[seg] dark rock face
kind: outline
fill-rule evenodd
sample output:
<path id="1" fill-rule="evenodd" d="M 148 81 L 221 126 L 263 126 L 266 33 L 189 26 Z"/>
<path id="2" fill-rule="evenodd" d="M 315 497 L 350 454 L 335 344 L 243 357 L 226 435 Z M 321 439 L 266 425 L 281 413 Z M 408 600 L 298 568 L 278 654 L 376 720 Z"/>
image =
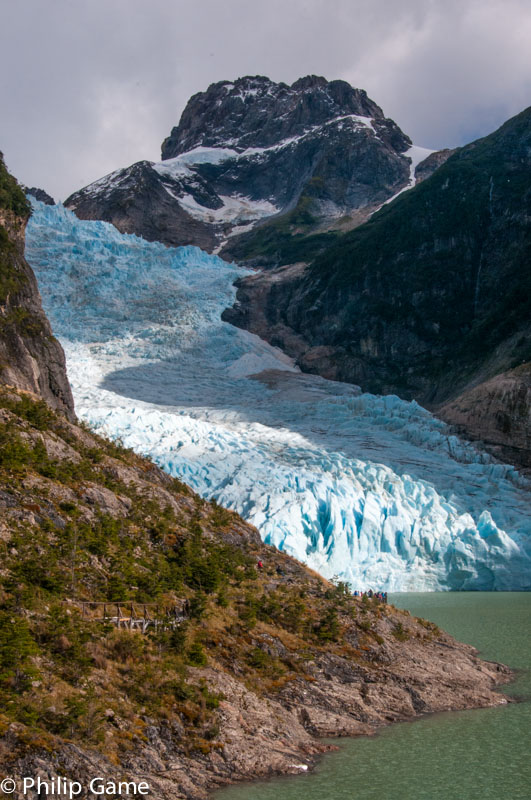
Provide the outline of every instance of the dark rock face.
<path id="1" fill-rule="evenodd" d="M 291 86 L 281 83 L 277 84 L 262 76 L 240 78 L 233 83 L 224 81 L 213 84 L 206 91 L 194 95 L 188 102 L 179 124 L 162 144 L 162 160 L 169 159 L 200 146 L 217 147 L 233 147 L 238 150 L 254 147 L 268 148 L 288 138 L 306 134 L 311 126 L 321 126 L 347 115 L 355 115 L 374 119 L 378 124 L 388 123 L 385 127 L 396 140 L 392 145 L 397 149 L 405 150 L 409 142 L 395 124 L 385 120 L 382 110 L 363 91 L 354 88 L 344 81 L 337 80 L 329 82 L 324 77 L 310 76 L 300 79 Z"/>
<path id="2" fill-rule="evenodd" d="M 167 190 L 165 182 L 148 161 L 141 161 L 126 169 L 120 170 L 81 190 L 67 200 L 65 205 L 75 211 L 81 219 L 94 220 L 98 219 L 112 223 L 122 233 L 137 234 L 149 241 L 160 241 L 171 246 L 195 244 L 210 252 L 215 244 L 215 237 L 209 226 L 194 218 L 184 210 L 176 197 Z"/>
<path id="3" fill-rule="evenodd" d="M 434 407 L 503 372 L 531 359 L 531 214 L 531 109 L 527 109 L 493 134 L 457 151 L 429 178 L 379 211 L 368 223 L 343 236 L 296 276 L 291 268 L 277 271 L 268 283 L 265 277 L 244 279 L 238 295 L 239 304 L 229 315 L 232 322 L 254 330 L 294 354 L 303 368 L 327 377 L 360 384 L 363 389 L 379 393 L 396 393 Z"/>
<path id="4" fill-rule="evenodd" d="M 53 336 L 49 323 L 44 313 L 35 277 L 24 257 L 24 232 L 30 209 L 20 188 L 8 173 L 0 156 L 0 382 L 38 395 L 70 419 L 74 419 L 74 404 L 66 373 L 64 353 L 60 344 Z"/>
<path id="5" fill-rule="evenodd" d="M 527 363 L 513 370 L 503 373 L 468 390 L 452 401 L 437 409 L 437 415 L 471 438 L 480 440 L 490 452 L 504 461 L 519 465 L 526 471 L 531 472 L 531 363 Z"/>
<path id="6" fill-rule="evenodd" d="M 24 187 L 26 194 L 30 195 L 39 201 L 44 203 L 48 205 L 55 205 L 55 201 L 47 192 L 42 189 L 35 187 L 28 188 Z"/>
<path id="7" fill-rule="evenodd" d="M 290 212 L 303 213 L 302 227 L 306 233 L 326 227 L 347 216 L 352 226 L 360 223 L 410 181 L 409 139 L 365 93 L 343 82 L 310 76 L 289 86 L 261 77 L 244 77 L 232 83 L 219 82 L 191 98 L 178 125 L 162 146 L 163 161 L 157 164 L 144 161 L 110 175 L 70 196 L 64 204 L 83 219 L 105 219 L 124 232 L 132 232 L 173 245 L 194 243 L 210 251 L 231 237 L 267 219 L 277 219 Z"/>

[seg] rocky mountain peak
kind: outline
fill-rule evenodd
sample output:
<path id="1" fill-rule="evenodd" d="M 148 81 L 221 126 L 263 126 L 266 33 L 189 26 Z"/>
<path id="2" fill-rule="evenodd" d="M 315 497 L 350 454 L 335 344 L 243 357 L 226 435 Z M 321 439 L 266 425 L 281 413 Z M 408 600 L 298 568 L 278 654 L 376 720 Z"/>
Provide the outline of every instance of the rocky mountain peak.
<path id="1" fill-rule="evenodd" d="M 318 76 L 312 74 L 298 79 L 291 84 L 291 89 L 298 91 L 298 90 L 302 90 L 311 89 L 317 87 L 326 87 L 328 83 L 327 79 L 322 76 Z"/>
<path id="2" fill-rule="evenodd" d="M 409 138 L 365 92 L 345 82 L 314 75 L 303 76 L 290 85 L 258 75 L 216 82 L 190 99 L 179 122 L 162 145 L 162 161 L 155 163 L 144 161 L 112 173 L 70 196 L 64 204 L 83 219 L 102 219 L 113 223 L 120 230 L 174 246 L 193 244 L 229 257 L 274 266 L 278 249 L 277 236 L 319 234 L 358 226 L 393 196 L 414 183 L 414 168 L 430 151 L 414 148 Z M 246 237 L 253 236 L 255 227 L 259 237 L 266 240 L 257 257 L 255 243 L 245 239 L 237 253 L 230 250 Z"/>
<path id="3" fill-rule="evenodd" d="M 342 117 L 354 116 L 385 119 L 381 108 L 368 97 L 365 91 L 354 88 L 342 80 L 327 81 L 324 77 L 310 75 L 299 79 L 290 86 L 284 83 L 276 83 L 263 76 L 246 76 L 233 82 L 223 81 L 213 84 L 204 92 L 196 94 L 189 101 L 178 124 L 162 145 L 162 159 L 166 160 L 198 147 L 230 147 L 240 151 L 250 147 L 268 147 L 283 140 L 306 133 L 312 128 Z"/>

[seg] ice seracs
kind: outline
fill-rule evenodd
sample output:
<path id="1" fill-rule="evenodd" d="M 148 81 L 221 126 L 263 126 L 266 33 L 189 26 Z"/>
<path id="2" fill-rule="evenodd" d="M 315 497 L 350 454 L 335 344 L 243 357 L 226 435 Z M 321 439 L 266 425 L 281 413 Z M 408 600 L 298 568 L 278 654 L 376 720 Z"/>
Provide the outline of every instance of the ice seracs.
<path id="1" fill-rule="evenodd" d="M 28 226 L 26 255 L 38 278 L 45 309 L 63 344 L 79 416 L 95 428 L 152 457 L 164 469 L 256 524 L 264 539 L 304 561 L 328 577 L 336 575 L 358 587 L 394 590 L 458 589 L 531 589 L 531 527 L 526 483 L 511 466 L 498 464 L 469 444 L 452 435 L 447 427 L 415 403 L 361 393 L 356 387 L 300 373 L 287 357 L 255 336 L 220 321 L 221 311 L 234 301 L 233 281 L 246 271 L 193 247 L 170 248 L 119 232 L 109 223 L 81 221 L 62 207 L 37 204 Z"/>

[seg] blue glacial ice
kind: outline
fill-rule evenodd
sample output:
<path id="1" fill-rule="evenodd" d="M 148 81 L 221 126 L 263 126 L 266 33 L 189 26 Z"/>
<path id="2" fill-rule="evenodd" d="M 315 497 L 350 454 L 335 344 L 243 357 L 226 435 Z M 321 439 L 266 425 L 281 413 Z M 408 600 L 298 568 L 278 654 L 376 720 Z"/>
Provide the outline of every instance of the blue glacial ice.
<path id="1" fill-rule="evenodd" d="M 337 576 L 357 587 L 402 591 L 450 589 L 518 590 L 531 589 L 531 533 L 529 488 L 513 467 L 496 463 L 482 451 L 452 435 L 447 426 L 416 404 L 391 396 L 364 395 L 356 387 L 300 373 L 286 356 L 257 337 L 220 321 L 221 312 L 234 301 L 233 281 L 247 271 L 193 247 L 171 248 L 118 232 L 110 223 L 81 221 L 61 206 L 51 207 L 35 202 L 27 233 L 26 256 L 35 271 L 47 314 L 65 349 L 78 415 L 94 428 L 149 456 L 172 475 L 182 478 L 202 495 L 237 511 L 258 528 L 263 539 L 302 560 L 327 577 Z"/>

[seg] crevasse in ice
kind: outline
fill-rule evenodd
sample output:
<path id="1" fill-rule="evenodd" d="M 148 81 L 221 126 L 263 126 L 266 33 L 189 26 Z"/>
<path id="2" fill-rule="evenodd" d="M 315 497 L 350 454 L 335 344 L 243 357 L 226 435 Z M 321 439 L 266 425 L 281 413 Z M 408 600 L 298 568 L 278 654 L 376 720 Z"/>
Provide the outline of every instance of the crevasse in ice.
<path id="1" fill-rule="evenodd" d="M 98 430 L 151 457 L 168 472 L 183 479 L 201 494 L 237 511 L 258 527 L 264 540 L 299 558 L 326 576 L 337 576 L 357 587 L 401 591 L 448 589 L 531 589 L 531 527 L 529 519 L 529 495 L 524 481 L 512 467 L 498 464 L 471 445 L 451 435 L 447 427 L 416 404 L 391 396 L 364 395 L 355 387 L 300 373 L 286 356 L 257 337 L 220 321 L 221 311 L 235 300 L 234 280 L 246 271 L 193 247 L 171 248 L 120 233 L 108 223 L 81 221 L 61 206 L 51 207 L 35 202 L 27 233 L 26 255 L 37 275 L 46 312 L 65 349 L 78 415 Z"/>

